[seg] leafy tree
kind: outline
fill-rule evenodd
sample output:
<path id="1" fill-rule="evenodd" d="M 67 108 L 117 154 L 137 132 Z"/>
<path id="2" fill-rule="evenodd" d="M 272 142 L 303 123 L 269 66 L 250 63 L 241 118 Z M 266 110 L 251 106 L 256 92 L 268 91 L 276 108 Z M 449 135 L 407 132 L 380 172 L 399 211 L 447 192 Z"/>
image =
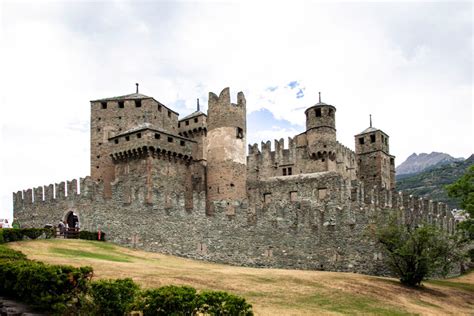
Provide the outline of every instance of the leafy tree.
<path id="1" fill-rule="evenodd" d="M 438 274 L 447 275 L 453 264 L 459 260 L 461 256 L 459 248 L 455 238 L 450 237 L 444 232 L 432 225 L 415 226 L 409 225 L 399 225 L 393 219 L 390 224 L 381 228 L 377 232 L 377 236 L 378 240 L 382 245 L 386 253 L 387 262 L 393 273 L 397 275 L 402 283 L 411 286 L 418 286 L 427 276 Z"/>
<path id="2" fill-rule="evenodd" d="M 460 207 L 468 212 L 471 218 L 474 218 L 474 165 L 471 165 L 465 174 L 455 182 L 450 185 L 446 186 L 447 193 L 451 197 L 459 198 L 461 202 Z"/>

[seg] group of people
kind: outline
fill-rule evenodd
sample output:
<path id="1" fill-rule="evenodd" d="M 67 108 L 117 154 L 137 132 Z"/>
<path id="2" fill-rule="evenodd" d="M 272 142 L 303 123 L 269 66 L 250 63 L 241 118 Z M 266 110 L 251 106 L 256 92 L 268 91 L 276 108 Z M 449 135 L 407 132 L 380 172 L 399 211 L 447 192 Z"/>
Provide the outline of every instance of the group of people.
<path id="1" fill-rule="evenodd" d="M 8 219 L 0 219 L 0 228 L 20 228 L 20 226 L 19 222 L 16 218 L 12 221 L 14 222 L 10 225 Z"/>
<path id="2" fill-rule="evenodd" d="M 79 223 L 80 222 L 76 221 L 74 227 L 70 227 L 67 221 L 65 220 L 60 220 L 58 226 L 57 225 L 58 228 L 59 236 L 66 238 L 72 233 L 78 232 L 79 230 Z"/>

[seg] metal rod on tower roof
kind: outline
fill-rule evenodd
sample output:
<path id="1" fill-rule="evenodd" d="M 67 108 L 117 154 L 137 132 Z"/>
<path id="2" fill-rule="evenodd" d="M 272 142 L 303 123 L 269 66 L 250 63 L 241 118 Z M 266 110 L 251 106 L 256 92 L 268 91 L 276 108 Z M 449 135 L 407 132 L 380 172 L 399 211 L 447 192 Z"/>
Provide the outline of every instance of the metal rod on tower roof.
<path id="1" fill-rule="evenodd" d="M 369 114 L 370 120 L 370 127 L 372 127 L 372 116 L 373 115 Z"/>
<path id="2" fill-rule="evenodd" d="M 198 99 L 197 97 L 197 111 L 201 111 L 200 110 L 199 97 Z"/>
<path id="3" fill-rule="evenodd" d="M 319 103 L 321 103 L 321 92 L 318 92 L 319 96 Z"/>
<path id="4" fill-rule="evenodd" d="M 136 92 L 138 95 L 139 91 L 139 83 L 135 83 L 136 85 Z"/>

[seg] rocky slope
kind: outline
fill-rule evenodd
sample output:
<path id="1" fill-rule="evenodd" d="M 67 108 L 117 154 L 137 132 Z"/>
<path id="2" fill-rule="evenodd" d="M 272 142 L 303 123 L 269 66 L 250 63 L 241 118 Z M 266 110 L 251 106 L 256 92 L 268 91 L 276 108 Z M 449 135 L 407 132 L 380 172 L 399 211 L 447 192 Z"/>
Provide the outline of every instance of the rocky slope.
<path id="1" fill-rule="evenodd" d="M 436 166 L 439 166 L 453 162 L 465 160 L 462 158 L 455 158 L 446 153 L 434 152 L 429 154 L 425 153 L 421 153 L 418 155 L 414 153 L 406 159 L 403 163 L 399 165 L 396 169 L 397 176 L 408 174 L 415 174 Z"/>
<path id="2" fill-rule="evenodd" d="M 397 181 L 396 188 L 400 191 L 405 191 L 416 196 L 425 197 L 438 201 L 447 203 L 452 208 L 459 208 L 459 201 L 448 197 L 444 187 L 454 182 L 465 173 L 467 168 L 474 163 L 474 155 L 471 155 L 468 159 L 461 161 L 455 161 L 429 168 L 416 174 L 402 175 L 400 178 L 397 174 Z"/>

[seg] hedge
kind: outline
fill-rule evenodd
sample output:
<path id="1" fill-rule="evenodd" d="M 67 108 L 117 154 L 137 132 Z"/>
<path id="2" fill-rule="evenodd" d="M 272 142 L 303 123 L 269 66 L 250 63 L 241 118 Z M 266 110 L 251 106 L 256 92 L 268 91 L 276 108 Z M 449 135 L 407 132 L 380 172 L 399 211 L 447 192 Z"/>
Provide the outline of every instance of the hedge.
<path id="1" fill-rule="evenodd" d="M 24 228 L 20 229 L 12 228 L 5 228 L 7 229 L 2 228 L 0 231 L 0 243 L 19 241 L 23 240 L 25 236 L 31 239 L 36 239 L 44 234 L 45 238 L 48 239 L 54 236 L 54 229 L 50 228 Z"/>
<path id="2" fill-rule="evenodd" d="M 0 245 L 0 260 L 26 260 L 26 257 L 22 252 L 14 250 L 2 245 Z"/>
<path id="3" fill-rule="evenodd" d="M 31 305 L 40 309 L 58 311 L 64 310 L 67 306 L 75 301 L 79 295 L 87 290 L 88 282 L 92 276 L 92 267 L 86 267 L 75 268 L 71 266 L 63 265 L 50 265 L 39 262 L 27 260 L 0 260 L 0 291 L 0 295 L 14 296 Z"/>
<path id="4" fill-rule="evenodd" d="M 90 240 L 99 240 L 98 237 L 98 232 L 82 231 L 80 231 L 79 234 L 79 239 Z M 101 232 L 101 237 L 100 241 L 105 241 L 105 233 L 103 232 Z"/>

